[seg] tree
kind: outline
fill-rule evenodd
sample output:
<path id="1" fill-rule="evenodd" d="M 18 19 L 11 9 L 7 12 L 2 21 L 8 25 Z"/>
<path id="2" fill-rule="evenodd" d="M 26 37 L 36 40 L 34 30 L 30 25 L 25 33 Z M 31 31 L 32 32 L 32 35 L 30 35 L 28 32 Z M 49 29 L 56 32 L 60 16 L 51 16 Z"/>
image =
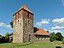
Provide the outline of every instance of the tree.
<path id="1" fill-rule="evenodd" d="M 63 37 L 62 43 L 64 44 L 64 39 Z"/>
<path id="2" fill-rule="evenodd" d="M 47 32 L 49 33 L 48 29 Z"/>
<path id="3" fill-rule="evenodd" d="M 55 39 L 55 33 L 53 32 L 51 33 L 50 34 L 50 40 L 52 43 Z"/>
<path id="4" fill-rule="evenodd" d="M 63 37 L 61 33 L 59 31 L 57 34 L 56 32 L 55 38 L 56 36 L 56 40 L 61 41 L 62 41 Z"/>
<path id="5" fill-rule="evenodd" d="M 6 33 L 5 35 L 5 39 L 8 43 L 9 41 L 9 33 Z"/>
<path id="6" fill-rule="evenodd" d="M 3 36 L 1 35 L 0 35 L 1 38 Z"/>
<path id="7" fill-rule="evenodd" d="M 13 28 L 13 22 L 10 22 L 11 27 Z"/>

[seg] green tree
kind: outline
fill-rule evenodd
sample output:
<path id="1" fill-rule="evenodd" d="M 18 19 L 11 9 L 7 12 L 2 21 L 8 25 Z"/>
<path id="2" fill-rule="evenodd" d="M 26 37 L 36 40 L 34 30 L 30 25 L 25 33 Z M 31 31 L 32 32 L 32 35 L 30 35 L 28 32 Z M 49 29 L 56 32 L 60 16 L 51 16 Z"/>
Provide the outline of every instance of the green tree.
<path id="1" fill-rule="evenodd" d="M 47 32 L 49 33 L 48 29 Z"/>
<path id="2" fill-rule="evenodd" d="M 63 37 L 61 33 L 60 32 L 56 33 L 55 37 L 57 39 L 55 40 L 62 41 Z"/>
<path id="3" fill-rule="evenodd" d="M 55 39 L 55 33 L 53 32 L 51 33 L 50 34 L 50 40 L 52 43 Z"/>
<path id="4" fill-rule="evenodd" d="M 0 36 L 2 36 L 1 34 Z"/>
<path id="5" fill-rule="evenodd" d="M 13 22 L 10 22 L 11 27 L 13 28 Z"/>
<path id="6" fill-rule="evenodd" d="M 63 37 L 62 43 L 64 44 L 64 39 Z"/>
<path id="7" fill-rule="evenodd" d="M 1 35 L 0 35 L 1 38 L 3 36 Z"/>
<path id="8" fill-rule="evenodd" d="M 6 33 L 5 35 L 5 39 L 8 43 L 9 41 L 9 33 Z"/>

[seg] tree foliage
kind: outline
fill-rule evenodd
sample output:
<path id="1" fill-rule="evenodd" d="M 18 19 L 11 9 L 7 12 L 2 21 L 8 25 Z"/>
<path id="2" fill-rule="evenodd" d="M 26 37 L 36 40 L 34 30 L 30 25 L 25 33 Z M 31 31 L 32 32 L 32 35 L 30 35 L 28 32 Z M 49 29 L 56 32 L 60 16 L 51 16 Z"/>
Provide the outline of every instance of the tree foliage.
<path id="1" fill-rule="evenodd" d="M 63 37 L 61 33 L 59 31 L 57 34 L 56 32 L 55 38 L 56 36 L 56 40 L 61 41 L 62 41 Z"/>
<path id="2" fill-rule="evenodd" d="M 5 35 L 5 39 L 8 43 L 9 39 L 9 33 L 6 33 Z"/>
<path id="3" fill-rule="evenodd" d="M 10 22 L 11 27 L 13 28 L 13 22 Z"/>
<path id="4" fill-rule="evenodd" d="M 64 38 L 62 41 L 63 45 L 64 43 Z"/>
<path id="5" fill-rule="evenodd" d="M 49 33 L 48 29 L 47 32 Z"/>
<path id="6" fill-rule="evenodd" d="M 56 35 L 53 31 L 51 34 L 50 32 L 50 41 L 56 41 L 54 40 L 61 41 L 62 41 L 63 37 L 61 33 L 59 32 L 56 33 Z"/>
<path id="7" fill-rule="evenodd" d="M 55 33 L 53 32 L 51 33 L 50 34 L 50 40 L 52 43 L 55 39 Z"/>
<path id="8" fill-rule="evenodd" d="M 0 35 L 1 38 L 3 36 L 1 35 Z"/>

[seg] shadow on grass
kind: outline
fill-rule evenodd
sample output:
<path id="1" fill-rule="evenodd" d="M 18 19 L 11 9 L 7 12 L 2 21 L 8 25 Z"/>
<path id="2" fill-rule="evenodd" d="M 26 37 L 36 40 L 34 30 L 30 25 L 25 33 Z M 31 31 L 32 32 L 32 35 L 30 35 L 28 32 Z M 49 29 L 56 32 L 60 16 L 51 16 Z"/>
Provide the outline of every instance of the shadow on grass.
<path id="1" fill-rule="evenodd" d="M 11 47 L 12 48 L 23 46 L 26 46 L 34 43 L 24 43 L 22 44 L 18 44 L 17 46 L 17 44 Z M 9 46 L 8 48 L 10 48 Z"/>
<path id="2" fill-rule="evenodd" d="M 9 43 L 11 42 L 0 42 L 0 44 L 4 44 Z"/>
<path id="3" fill-rule="evenodd" d="M 26 46 L 34 43 L 24 43 L 22 44 L 17 45 L 20 46 Z"/>
<path id="4" fill-rule="evenodd" d="M 26 46 L 34 43 L 21 43 L 23 44 L 19 43 L 12 43 L 9 45 L 0 47 L 1 48 L 13 48 L 22 46 Z M 7 44 L 5 43 L 0 43 L 3 44 Z"/>

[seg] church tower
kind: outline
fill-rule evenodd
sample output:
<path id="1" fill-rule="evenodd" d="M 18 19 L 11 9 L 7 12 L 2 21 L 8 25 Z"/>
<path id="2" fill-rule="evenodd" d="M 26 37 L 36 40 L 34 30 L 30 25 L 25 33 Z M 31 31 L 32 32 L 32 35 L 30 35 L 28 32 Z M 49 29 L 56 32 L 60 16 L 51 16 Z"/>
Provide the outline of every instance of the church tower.
<path id="1" fill-rule="evenodd" d="M 33 21 L 34 17 L 33 19 L 33 14 L 24 4 L 13 16 L 13 43 L 18 43 L 29 42 L 33 42 L 34 38 L 34 33 L 33 35 L 34 31 L 33 27 L 34 29 L 33 25 Z"/>
<path id="2" fill-rule="evenodd" d="M 33 27 L 34 29 L 33 25 L 33 21 L 34 17 L 33 19 L 33 14 L 24 4 L 13 16 L 13 43 L 18 43 L 29 42 L 33 42 L 34 37 L 34 33 L 33 35 L 34 31 Z"/>

